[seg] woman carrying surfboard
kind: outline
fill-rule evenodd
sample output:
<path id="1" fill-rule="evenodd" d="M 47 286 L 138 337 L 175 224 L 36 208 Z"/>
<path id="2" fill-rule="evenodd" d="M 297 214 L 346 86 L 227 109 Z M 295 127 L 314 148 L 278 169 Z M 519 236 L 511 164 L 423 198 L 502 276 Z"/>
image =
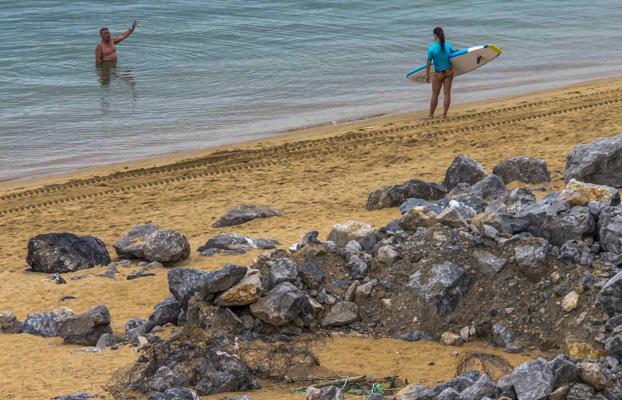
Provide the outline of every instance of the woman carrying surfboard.
<path id="1" fill-rule="evenodd" d="M 430 74 L 431 66 L 434 65 L 435 72 L 432 81 L 432 95 L 430 105 L 429 118 L 433 118 L 438 102 L 439 95 L 442 87 L 444 94 L 444 107 L 443 118 L 445 118 L 449 109 L 451 101 L 451 90 L 454 73 L 450 60 L 450 55 L 455 51 L 450 43 L 446 42 L 443 29 L 437 26 L 433 31 L 435 42 L 429 46 L 428 51 L 426 69 L 426 82 L 430 82 Z"/>

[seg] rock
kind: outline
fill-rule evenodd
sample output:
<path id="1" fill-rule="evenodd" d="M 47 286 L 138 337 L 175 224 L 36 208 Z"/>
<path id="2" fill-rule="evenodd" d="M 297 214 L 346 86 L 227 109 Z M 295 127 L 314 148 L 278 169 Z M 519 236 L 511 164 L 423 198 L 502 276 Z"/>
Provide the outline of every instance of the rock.
<path id="1" fill-rule="evenodd" d="M 492 274 L 500 272 L 504 268 L 508 261 L 504 258 L 499 257 L 487 251 L 483 250 L 474 250 L 473 255 L 481 272 L 485 274 Z"/>
<path id="2" fill-rule="evenodd" d="M 58 336 L 57 331 L 57 323 L 63 320 L 73 317 L 75 314 L 69 309 L 65 307 L 61 307 L 53 311 L 29 314 L 26 318 L 22 325 L 21 332 L 40 336 L 49 337 Z"/>
<path id="3" fill-rule="evenodd" d="M 467 293 L 471 283 L 471 279 L 464 269 L 453 263 L 446 261 L 441 264 L 433 265 L 429 270 L 424 266 L 416 272 L 410 276 L 409 286 L 415 290 L 419 296 L 423 298 L 427 303 L 435 307 L 436 311 L 440 313 L 445 314 L 452 312 L 458 304 L 461 296 Z"/>
<path id="4" fill-rule="evenodd" d="M 417 198 L 425 200 L 434 200 L 441 199 L 446 193 L 445 188 L 440 185 L 419 180 L 414 179 L 400 185 L 386 186 L 370 193 L 367 203 L 367 209 L 371 211 L 389 207 L 397 207 L 409 198 Z"/>
<path id="5" fill-rule="evenodd" d="M 361 245 L 358 241 L 354 240 L 350 240 L 346 245 L 345 248 L 346 252 L 353 254 L 355 254 L 359 253 L 363 251 L 363 249 Z"/>
<path id="6" fill-rule="evenodd" d="M 421 206 L 438 214 L 444 209 L 434 203 L 430 203 L 424 199 L 414 198 L 408 198 L 404 202 L 400 204 L 400 212 L 402 215 L 408 212 L 412 208 Z"/>
<path id="7" fill-rule="evenodd" d="M 155 326 L 164 326 L 169 323 L 177 324 L 179 314 L 181 310 L 180 304 L 174 296 L 170 296 L 162 302 L 156 305 L 153 311 L 145 325 L 146 332 L 150 332 Z"/>
<path id="8" fill-rule="evenodd" d="M 271 325 L 278 327 L 294 322 L 298 318 L 303 317 L 310 312 L 310 306 L 306 295 L 301 291 L 289 282 L 282 282 L 268 292 L 266 296 L 251 304 L 250 309 L 253 315 L 257 318 Z"/>
<path id="9" fill-rule="evenodd" d="M 582 362 L 578 365 L 579 369 L 579 376 L 583 382 L 591 386 L 598 391 L 602 390 L 606 386 L 607 382 L 607 378 L 604 373 L 601 369 L 598 364 L 590 362 Z"/>
<path id="10" fill-rule="evenodd" d="M 379 248 L 377 257 L 378 261 L 386 265 L 392 265 L 396 261 L 400 254 L 390 245 L 386 245 Z"/>
<path id="11" fill-rule="evenodd" d="M 127 374 L 123 387 L 143 393 L 156 392 L 166 392 L 167 389 L 184 387 L 193 389 L 199 396 L 204 396 L 226 392 L 247 391 L 259 388 L 259 384 L 253 375 L 250 368 L 240 357 L 232 343 L 225 339 L 210 336 L 200 330 L 193 330 L 174 335 L 168 339 L 154 342 L 143 351 L 136 363 Z"/>
<path id="12" fill-rule="evenodd" d="M 254 269 L 248 269 L 246 276 L 231 288 L 220 294 L 215 298 L 214 303 L 220 306 L 226 307 L 247 305 L 256 301 L 260 298 L 262 290 L 261 276 L 258 270 Z"/>
<path id="13" fill-rule="evenodd" d="M 622 187 L 622 135 L 600 139 L 588 144 L 576 145 L 567 157 L 564 179 L 567 182 L 574 178 L 580 181 L 618 187 Z"/>
<path id="14" fill-rule="evenodd" d="M 492 173 L 500 177 L 506 185 L 514 181 L 518 181 L 531 184 L 537 184 L 550 182 L 550 178 L 546 162 L 529 156 L 519 156 L 504 161 L 494 167 Z"/>
<path id="15" fill-rule="evenodd" d="M 193 294 L 197 292 L 208 298 L 219 292 L 224 292 L 240 281 L 246 274 L 248 268 L 229 264 L 224 267 L 220 270 L 207 272 L 188 268 L 176 268 L 169 271 L 168 276 L 169 290 L 175 297 L 180 304 L 182 309 L 186 309 L 188 301 Z"/>
<path id="16" fill-rule="evenodd" d="M 586 237 L 591 237 L 595 230 L 596 225 L 593 217 L 587 207 L 575 206 L 570 211 L 558 213 L 547 213 L 542 225 L 543 236 L 549 240 L 554 246 L 562 246 L 566 241 L 573 240 L 581 240 Z"/>
<path id="17" fill-rule="evenodd" d="M 65 279 L 62 277 L 60 273 L 55 273 L 48 276 L 48 280 L 56 283 L 57 284 L 65 284 L 67 283 Z"/>
<path id="18" fill-rule="evenodd" d="M 434 397 L 434 391 L 421 384 L 412 384 L 407 386 L 396 394 L 394 400 L 432 400 Z"/>
<path id="19" fill-rule="evenodd" d="M 356 304 L 349 301 L 342 301 L 335 304 L 323 319 L 321 322 L 321 327 L 337 327 L 347 325 L 357 320 L 358 320 L 358 307 Z"/>
<path id="20" fill-rule="evenodd" d="M 368 274 L 369 267 L 368 263 L 363 260 L 362 258 L 357 255 L 352 255 L 349 260 L 347 266 L 350 270 L 351 276 L 355 279 L 364 279 Z"/>
<path id="21" fill-rule="evenodd" d="M 620 196 L 618 190 L 612 187 L 581 182 L 571 178 L 564 189 L 560 194 L 559 199 L 567 202 L 571 207 L 576 206 L 582 206 L 587 207 L 591 201 L 604 204 L 606 206 L 614 206 L 620 204 Z"/>
<path id="22" fill-rule="evenodd" d="M 574 384 L 570 390 L 564 400 L 600 400 L 595 397 L 595 392 L 593 388 L 587 385 L 583 384 Z"/>
<path id="23" fill-rule="evenodd" d="M 467 225 L 467 223 L 460 213 L 456 208 L 449 207 L 444 209 L 441 213 L 437 215 L 436 219 L 440 224 L 456 228 L 465 228 Z"/>
<path id="24" fill-rule="evenodd" d="M 501 347 L 505 347 L 513 343 L 514 339 L 514 336 L 510 330 L 500 323 L 496 323 L 493 327 L 493 340 L 497 346 Z"/>
<path id="25" fill-rule="evenodd" d="M 134 258 L 151 261 L 157 261 L 164 264 L 171 264 L 188 258 L 190 254 L 190 246 L 186 237 L 178 231 L 162 229 L 154 225 L 144 224 L 135 227 L 123 238 L 113 245 L 118 256 L 122 258 L 130 259 Z"/>
<path id="26" fill-rule="evenodd" d="M 546 258 L 548 254 L 550 246 L 548 241 L 540 238 L 524 238 L 515 246 L 514 251 L 515 260 L 518 265 L 519 269 L 530 281 L 534 282 L 538 281 L 547 275 L 547 271 Z"/>
<path id="27" fill-rule="evenodd" d="M 622 360 L 622 335 L 620 334 L 608 338 L 605 343 L 605 349 L 607 353 L 618 360 Z"/>
<path id="28" fill-rule="evenodd" d="M 463 390 L 460 394 L 460 400 L 479 400 L 485 397 L 495 398 L 496 386 L 492 379 L 486 374 L 482 374 L 479 378 L 474 384 L 470 386 Z"/>
<path id="29" fill-rule="evenodd" d="M 192 390 L 188 388 L 175 387 L 168 389 L 162 393 L 150 393 L 148 400 L 200 400 L 196 393 Z"/>
<path id="30" fill-rule="evenodd" d="M 442 333 L 440 340 L 441 343 L 447 346 L 462 346 L 464 342 L 464 341 L 461 336 L 448 331 Z"/>
<path id="31" fill-rule="evenodd" d="M 283 216 L 285 213 L 277 209 L 258 206 L 250 204 L 239 204 L 228 211 L 212 225 L 214 228 L 238 225 L 245 223 L 258 218 L 269 218 L 277 216 Z"/>
<path id="32" fill-rule="evenodd" d="M 598 298 L 599 301 L 609 316 L 612 317 L 619 314 L 622 314 L 622 272 L 619 272 L 607 282 L 602 288 Z"/>
<path id="33" fill-rule="evenodd" d="M 402 340 L 411 342 L 420 341 L 430 341 L 433 339 L 431 335 L 423 331 L 413 331 L 406 334 L 399 336 L 399 339 Z"/>
<path id="34" fill-rule="evenodd" d="M 427 209 L 423 207 L 414 207 L 401 217 L 399 221 L 399 226 L 403 229 L 409 231 L 416 231 L 420 227 L 430 227 L 435 225 L 438 223 L 437 214 L 432 211 Z"/>
<path id="35" fill-rule="evenodd" d="M 133 280 L 138 279 L 144 277 L 155 276 L 156 274 L 152 272 L 146 272 L 148 271 L 144 269 L 140 269 L 130 274 L 125 278 L 128 280 Z"/>
<path id="36" fill-rule="evenodd" d="M 0 334 L 9 334 L 20 333 L 22 325 L 22 322 L 19 321 L 14 313 L 6 311 L 0 311 Z"/>
<path id="37" fill-rule="evenodd" d="M 603 250 L 618 255 L 622 254 L 622 207 L 606 207 L 601 212 L 598 221 L 598 233 Z"/>
<path id="38" fill-rule="evenodd" d="M 568 240 L 570 241 L 565 242 L 560 249 L 560 257 L 562 261 L 567 264 L 579 264 L 583 265 L 590 266 L 593 259 L 590 253 L 591 249 L 584 241 Z"/>
<path id="39" fill-rule="evenodd" d="M 372 394 L 371 394 L 366 397 L 365 396 L 365 400 L 388 400 L 387 398 L 380 394 L 374 393 Z"/>
<path id="40" fill-rule="evenodd" d="M 351 240 L 355 240 L 359 241 L 365 238 L 366 236 L 374 231 L 372 225 L 357 221 L 349 221 L 343 224 L 335 224 L 328 236 L 328 240 L 335 242 L 338 246 L 343 247 Z"/>
<path id="41" fill-rule="evenodd" d="M 118 345 L 123 342 L 124 339 L 122 337 L 114 335 L 110 333 L 105 333 L 100 336 L 98 340 L 97 339 L 96 347 L 103 349 L 113 347 Z"/>
<path id="42" fill-rule="evenodd" d="M 435 399 L 436 400 L 459 400 L 460 396 L 460 393 L 453 388 L 449 387 L 441 391 Z"/>
<path id="43" fill-rule="evenodd" d="M 364 303 L 365 299 L 369 298 L 372 292 L 374 281 L 370 281 L 357 286 L 357 287 L 354 294 L 355 302 L 358 304 Z"/>
<path id="44" fill-rule="evenodd" d="M 538 358 L 537 360 L 524 363 L 515 368 L 508 378 L 516 393 L 518 400 L 538 400 L 546 398 L 553 390 L 554 375 L 550 364 L 542 358 Z"/>
<path id="45" fill-rule="evenodd" d="M 562 355 L 558 355 L 552 361 L 551 359 L 550 365 L 554 375 L 553 387 L 557 388 L 563 385 L 573 384 L 578 381 L 579 372 L 579 368 L 566 356 Z"/>
<path id="46" fill-rule="evenodd" d="M 86 268 L 90 268 L 99 265 L 106 265 L 110 263 L 110 258 L 104 242 L 92 236 L 84 236 L 80 237 L 70 233 L 49 233 L 38 235 L 30 239 L 28 243 L 28 251 L 26 260 L 32 271 L 36 272 L 57 273 L 71 272 Z"/>
<path id="47" fill-rule="evenodd" d="M 298 268 L 295 262 L 290 259 L 285 257 L 282 257 L 275 260 L 276 261 L 269 262 L 270 268 L 269 283 L 271 289 L 282 282 L 295 282 L 298 276 Z"/>
<path id="48" fill-rule="evenodd" d="M 321 269 L 311 262 L 306 262 L 298 267 L 298 271 L 303 282 L 305 284 L 311 289 L 317 289 L 322 283 L 325 276 Z"/>
<path id="49" fill-rule="evenodd" d="M 566 400 L 566 396 L 567 396 L 571 388 L 571 386 L 570 385 L 567 385 L 559 387 L 553 391 L 549 397 L 549 400 Z"/>
<path id="50" fill-rule="evenodd" d="M 56 328 L 58 335 L 63 338 L 65 344 L 79 344 L 87 346 L 92 346 L 96 345 L 100 336 L 105 333 L 113 333 L 110 324 L 110 315 L 108 309 L 103 305 L 97 305 L 87 312 L 64 319 L 57 322 Z"/>
<path id="51" fill-rule="evenodd" d="M 562 304 L 561 302 L 562 309 L 566 312 L 570 312 L 576 309 L 578 303 L 579 297 L 579 295 L 574 291 L 570 291 L 562 300 Z"/>
<path id="52" fill-rule="evenodd" d="M 329 386 L 320 389 L 318 400 L 344 400 L 344 396 L 342 392 L 338 387 L 334 386 Z"/>
<path id="53" fill-rule="evenodd" d="M 453 189 L 460 183 L 465 183 L 472 185 L 476 183 L 485 177 L 485 171 L 481 164 L 465 155 L 458 155 L 453 161 L 446 173 L 444 181 L 444 186 L 449 190 Z"/>
<path id="54" fill-rule="evenodd" d="M 197 249 L 200 254 L 209 256 L 220 252 L 225 254 L 236 253 L 244 253 L 253 248 L 264 249 L 274 249 L 279 243 L 278 241 L 269 239 L 257 239 L 245 236 L 235 233 L 221 233 L 209 239 L 205 244 Z"/>
<path id="55" fill-rule="evenodd" d="M 306 390 L 305 395 L 305 399 L 308 400 L 319 400 L 320 394 L 321 394 L 321 390 L 312 386 L 308 386 Z"/>
<path id="56" fill-rule="evenodd" d="M 492 174 L 487 176 L 478 182 L 473 185 L 471 189 L 471 193 L 481 198 L 486 200 L 499 199 L 506 195 L 508 191 L 503 182 L 501 178 L 496 175 Z"/>
<path id="57" fill-rule="evenodd" d="M 52 398 L 52 400 L 84 400 L 92 398 L 96 398 L 100 396 L 95 394 L 91 394 L 84 392 L 78 392 L 80 393 L 76 393 L 67 395 L 59 396 Z"/>
<path id="58" fill-rule="evenodd" d="M 186 317 L 186 323 L 200 328 L 210 336 L 216 336 L 225 334 L 238 335 L 243 331 L 244 325 L 243 321 L 232 311 L 228 308 L 224 308 L 212 305 L 202 300 L 199 295 L 194 295 L 189 302 Z"/>

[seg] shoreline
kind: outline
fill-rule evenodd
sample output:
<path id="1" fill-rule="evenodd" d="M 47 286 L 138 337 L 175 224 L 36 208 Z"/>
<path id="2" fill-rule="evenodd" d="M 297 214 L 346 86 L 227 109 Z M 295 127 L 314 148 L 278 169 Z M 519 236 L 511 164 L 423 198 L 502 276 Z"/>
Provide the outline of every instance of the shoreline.
<path id="1" fill-rule="evenodd" d="M 258 147 L 338 135 L 354 129 L 361 129 L 370 124 L 397 123 L 422 120 L 427 112 L 427 108 L 405 112 L 385 113 L 375 114 L 367 117 L 330 123 L 323 123 L 269 133 L 258 138 L 232 143 L 210 146 L 190 151 L 184 150 L 168 152 L 125 161 L 108 163 L 56 173 L 0 179 L 0 192 L 9 193 L 16 190 L 25 190 L 35 187 L 55 184 L 74 179 L 87 179 L 92 177 L 145 168 L 160 167 L 194 160 L 221 152 L 244 150 Z M 571 89 L 581 89 L 599 85 L 605 82 L 622 82 L 622 76 L 595 79 L 548 89 L 544 89 L 515 95 L 495 97 L 451 105 L 449 120 L 470 107 L 480 107 L 492 104 L 497 104 L 523 98 L 527 99 L 550 96 Z"/>

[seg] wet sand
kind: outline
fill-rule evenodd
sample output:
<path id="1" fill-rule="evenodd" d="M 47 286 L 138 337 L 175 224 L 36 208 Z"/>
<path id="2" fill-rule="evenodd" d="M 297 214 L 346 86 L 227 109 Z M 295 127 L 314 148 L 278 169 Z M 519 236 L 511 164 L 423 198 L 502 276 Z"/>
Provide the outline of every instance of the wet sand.
<path id="1" fill-rule="evenodd" d="M 131 318 L 147 318 L 154 305 L 168 296 L 165 270 L 156 270 L 156 276 L 129 281 L 125 278 L 133 269 L 121 268 L 116 280 L 95 277 L 71 281 L 72 276 L 104 272 L 103 267 L 63 275 L 69 284 L 59 285 L 46 281 L 46 275 L 27 272 L 25 262 L 27 239 L 39 233 L 63 231 L 96 236 L 105 241 L 113 255 L 112 244 L 137 224 L 147 222 L 182 231 L 191 242 L 192 256 L 180 265 L 210 270 L 231 262 L 245 265 L 261 253 L 256 250 L 241 256 L 200 257 L 195 249 L 221 230 L 280 240 L 283 248 L 298 240 L 303 233 L 317 228 L 324 239 L 333 224 L 354 219 L 381 226 L 400 214 L 396 208 L 370 212 L 364 209 L 369 192 L 383 185 L 400 183 L 413 178 L 440 182 L 450 161 L 460 152 L 480 161 L 489 172 L 499 161 L 518 155 L 529 155 L 546 160 L 552 177 L 551 185 L 543 190 L 558 190 L 562 187 L 565 158 L 574 145 L 622 132 L 622 79 L 612 79 L 511 98 L 498 99 L 455 107 L 447 120 L 424 121 L 422 112 L 382 117 L 333 126 L 319 127 L 246 143 L 77 172 L 69 175 L 0 183 L 0 309 L 14 311 L 22 321 L 28 313 L 50 310 L 64 305 L 79 313 L 101 302 L 110 308 L 115 333 L 122 333 L 124 322 Z M 0 335 L 0 365 L 4 368 L 0 383 L 7 398 L 40 399 L 83 390 L 98 392 L 116 369 L 132 362 L 138 354 L 127 348 L 98 354 L 74 353 L 79 347 L 61 345 L 60 339 Z M 394 365 L 399 356 L 391 356 L 395 343 L 368 339 L 368 344 L 343 339 L 347 345 L 321 348 L 332 350 L 331 357 L 321 357 L 334 371 L 360 373 L 377 366 Z M 448 378 L 455 367 L 455 357 L 448 357 L 430 367 L 425 354 L 450 354 L 449 348 L 433 343 L 409 344 L 419 357 L 404 359 L 403 372 L 412 381 L 432 382 Z M 243 202 L 276 207 L 288 212 L 284 217 L 256 220 L 237 227 L 219 229 L 210 227 L 230 207 Z M 260 391 L 253 399 L 303 398 L 279 387 Z M 373 350 L 354 355 L 353 349 L 367 346 Z M 76 296 L 77 300 L 59 301 L 65 295 Z M 420 362 L 424 369 L 406 364 Z"/>

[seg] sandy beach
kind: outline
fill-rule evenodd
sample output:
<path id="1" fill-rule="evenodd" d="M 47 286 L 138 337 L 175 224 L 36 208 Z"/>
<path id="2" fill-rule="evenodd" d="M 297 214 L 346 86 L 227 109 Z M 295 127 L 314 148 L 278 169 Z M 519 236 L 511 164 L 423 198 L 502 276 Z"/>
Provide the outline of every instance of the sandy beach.
<path id="1" fill-rule="evenodd" d="M 14 311 L 21 320 L 29 313 L 51 310 L 64 305 L 79 313 L 97 304 L 106 304 L 111 311 L 113 331 L 122 335 L 125 320 L 149 317 L 154 305 L 169 296 L 165 269 L 155 270 L 156 276 L 127 281 L 130 270 L 121 268 L 115 280 L 93 276 L 73 281 L 74 276 L 104 272 L 104 266 L 63 275 L 69 284 L 60 286 L 46 280 L 48 275 L 28 272 L 25 260 L 28 239 L 40 233 L 63 231 L 102 238 L 113 255 L 112 245 L 139 223 L 150 223 L 183 232 L 191 243 L 192 256 L 180 265 L 207 270 L 217 269 L 228 263 L 246 265 L 261 253 L 256 250 L 244 255 L 200 257 L 195 249 L 220 231 L 278 240 L 283 248 L 298 240 L 303 233 L 316 229 L 324 239 L 334 224 L 356 219 L 380 227 L 400 215 L 397 207 L 370 212 L 365 209 L 368 193 L 384 185 L 402 183 L 412 178 L 439 182 L 454 157 L 462 152 L 481 162 L 488 172 L 500 161 L 523 154 L 546 160 L 552 178 L 550 186 L 535 186 L 538 196 L 552 190 L 561 190 L 566 156 L 575 145 L 622 132 L 622 77 L 520 96 L 455 106 L 447 119 L 424 120 L 424 112 L 401 114 L 303 130 L 249 142 L 80 171 L 68 175 L 0 182 L 0 310 Z M 103 387 L 117 369 L 131 365 L 138 355 L 128 347 L 100 353 L 79 353 L 80 346 L 63 345 L 60 338 L 47 339 L 25 335 L 0 335 L 0 363 L 3 367 L 0 398 L 40 399 L 81 391 L 104 393 Z M 379 374 L 385 367 L 413 382 L 433 383 L 452 377 L 456 360 L 450 352 L 484 347 L 482 343 L 456 349 L 433 343 L 403 343 L 387 340 L 337 338 L 318 348 L 318 356 L 326 368 L 342 374 Z M 212 224 L 226 211 L 240 202 L 276 207 L 286 212 L 285 217 L 256 220 L 233 228 L 212 228 Z M 303 399 L 302 395 L 289 394 L 288 388 L 278 386 L 261 389 L 252 399 Z M 505 357 L 514 364 L 532 357 L 529 353 Z M 433 367 L 427 365 L 432 356 L 437 361 Z M 383 365 L 377 362 L 378 354 L 383 354 Z M 68 294 L 77 299 L 61 301 Z M 205 398 L 221 399 L 224 395 Z"/>

